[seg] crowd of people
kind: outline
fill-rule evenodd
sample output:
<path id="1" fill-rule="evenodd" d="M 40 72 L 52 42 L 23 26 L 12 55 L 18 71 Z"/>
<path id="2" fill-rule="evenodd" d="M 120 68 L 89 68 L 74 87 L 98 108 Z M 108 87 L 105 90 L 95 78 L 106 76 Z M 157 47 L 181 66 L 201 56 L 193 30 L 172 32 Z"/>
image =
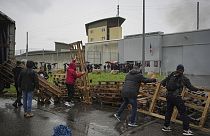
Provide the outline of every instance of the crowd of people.
<path id="1" fill-rule="evenodd" d="M 103 65 L 101 64 L 87 64 L 87 69 L 89 73 L 93 71 L 93 69 L 98 69 L 102 70 L 106 72 L 109 72 L 113 70 L 119 70 L 119 72 L 127 73 L 132 69 L 134 65 L 129 63 L 122 64 L 116 63 L 107 63 Z"/>
<path id="2" fill-rule="evenodd" d="M 189 127 L 189 118 L 187 115 L 186 107 L 183 100 L 181 96 L 182 91 L 184 86 L 188 88 L 190 91 L 194 91 L 203 90 L 195 87 L 191 84 L 189 79 L 184 75 L 184 66 L 180 64 L 175 68 L 177 69 L 160 82 L 167 89 L 166 102 L 167 103 L 165 117 L 165 122 L 162 131 L 167 132 L 172 130 L 170 126 L 170 120 L 175 106 L 178 111 L 183 122 L 183 135 L 193 135 L 193 133 Z M 49 77 L 45 70 L 43 66 L 41 66 L 39 71 L 37 74 L 33 69 L 35 63 L 31 61 L 23 62 L 17 61 L 17 65 L 13 70 L 15 85 L 14 83 L 17 93 L 17 98 L 13 104 L 14 107 L 17 108 L 23 105 L 24 111 L 24 117 L 34 117 L 33 113 L 31 112 L 32 108 L 32 101 L 33 93 L 35 89 L 39 89 L 38 75 L 47 80 Z M 140 85 L 141 82 L 146 84 L 147 83 L 157 82 L 156 78 L 147 78 L 143 75 L 140 67 L 138 66 L 124 65 L 125 71 L 128 71 L 127 75 L 126 75 L 124 84 L 121 93 L 122 99 L 123 97 L 123 102 L 118 110 L 114 115 L 114 116 L 118 121 L 122 121 L 121 116 L 124 110 L 127 108 L 128 104 L 132 105 L 131 115 L 127 126 L 134 127 L 138 126 L 136 122 L 137 122 L 137 98 L 139 91 Z M 68 93 L 68 98 L 65 103 L 66 105 L 70 106 L 74 105 L 73 99 L 75 91 L 75 87 L 74 89 L 76 79 L 82 77 L 85 73 L 85 71 L 81 72 L 77 72 L 76 67 L 76 61 L 74 58 L 68 65 L 66 69 L 66 78 L 65 82 Z M 104 68 L 104 70 L 111 69 L 120 69 L 120 65 L 111 65 L 107 64 Z M 23 97 L 23 104 L 21 101 L 21 97 Z"/>

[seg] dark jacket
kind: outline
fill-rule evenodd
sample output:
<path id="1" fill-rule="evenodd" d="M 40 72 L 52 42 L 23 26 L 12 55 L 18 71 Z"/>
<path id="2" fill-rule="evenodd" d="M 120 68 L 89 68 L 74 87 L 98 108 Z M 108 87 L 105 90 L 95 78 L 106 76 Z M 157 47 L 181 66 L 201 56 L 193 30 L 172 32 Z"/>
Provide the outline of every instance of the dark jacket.
<path id="1" fill-rule="evenodd" d="M 124 82 L 123 88 L 121 93 L 122 97 L 133 98 L 137 98 L 137 94 L 138 95 L 141 82 L 146 83 L 156 82 L 156 79 L 152 79 L 146 78 L 142 75 L 140 71 L 136 70 L 132 69 L 134 70 L 132 70 L 126 75 L 125 80 L 125 84 Z"/>
<path id="2" fill-rule="evenodd" d="M 26 68 L 28 69 L 23 69 L 20 74 L 19 81 L 19 86 L 22 91 L 34 91 L 35 88 L 38 89 L 38 85 L 39 85 L 38 81 L 38 77 L 34 70 L 32 69 L 30 69 Z"/>
<path id="3" fill-rule="evenodd" d="M 16 66 L 16 67 L 12 69 L 12 73 L 13 71 L 15 85 L 18 85 L 19 76 L 21 71 L 23 68 L 19 66 Z"/>
<path id="4" fill-rule="evenodd" d="M 168 94 L 180 95 L 182 91 L 184 86 L 186 87 L 191 91 L 198 91 L 199 89 L 193 86 L 188 78 L 182 74 L 181 75 L 177 74 L 177 72 L 175 71 L 173 72 L 165 78 L 165 79 L 161 81 L 161 83 L 164 87 L 167 86 L 168 81 L 169 81 L 172 76 L 177 76 L 178 80 L 177 81 L 180 87 L 174 92 L 170 92 L 172 91 L 168 90 Z"/>

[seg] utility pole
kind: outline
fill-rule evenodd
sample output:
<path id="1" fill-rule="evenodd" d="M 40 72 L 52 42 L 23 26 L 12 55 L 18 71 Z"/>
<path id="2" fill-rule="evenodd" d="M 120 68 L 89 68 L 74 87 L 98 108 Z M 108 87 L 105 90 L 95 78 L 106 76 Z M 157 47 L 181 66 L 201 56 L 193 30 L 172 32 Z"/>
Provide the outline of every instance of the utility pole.
<path id="1" fill-rule="evenodd" d="M 28 59 L 28 31 L 26 34 L 26 59 Z"/>
<path id="2" fill-rule="evenodd" d="M 197 30 L 199 30 L 199 2 L 197 2 Z"/>
<path id="3" fill-rule="evenodd" d="M 145 0 L 143 0 L 143 28 L 142 41 L 142 74 L 146 73 L 145 72 Z"/>

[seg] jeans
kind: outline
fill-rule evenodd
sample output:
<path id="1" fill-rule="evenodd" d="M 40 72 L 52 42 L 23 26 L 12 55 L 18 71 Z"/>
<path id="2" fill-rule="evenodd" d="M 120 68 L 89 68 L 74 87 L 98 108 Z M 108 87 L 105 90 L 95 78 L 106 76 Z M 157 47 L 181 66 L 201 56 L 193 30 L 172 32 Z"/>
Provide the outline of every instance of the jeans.
<path id="1" fill-rule="evenodd" d="M 33 92 L 31 91 L 23 91 L 23 102 L 24 112 L 31 112 L 32 108 L 32 100 Z"/>
<path id="2" fill-rule="evenodd" d="M 169 95 L 168 94 L 166 98 L 167 100 L 167 105 L 165 117 L 165 122 L 164 126 L 168 127 L 169 125 L 170 127 L 170 122 L 174 107 L 175 105 L 177 109 L 183 122 L 183 130 L 188 130 L 189 128 L 189 118 L 186 113 L 186 107 L 183 100 L 182 100 L 181 96 L 178 96 L 170 94 Z"/>
<path id="3" fill-rule="evenodd" d="M 74 95 L 75 91 L 74 85 L 66 84 L 66 85 L 68 92 L 68 101 L 70 102 L 72 99 Z"/>
<path id="4" fill-rule="evenodd" d="M 131 117 L 130 118 L 130 123 L 135 123 L 136 119 L 137 111 L 137 98 L 130 98 L 124 97 L 123 99 L 124 101 L 121 105 L 118 111 L 117 110 L 117 114 L 120 118 L 120 116 L 124 110 L 126 107 L 127 109 L 127 105 L 130 104 L 132 105 Z"/>

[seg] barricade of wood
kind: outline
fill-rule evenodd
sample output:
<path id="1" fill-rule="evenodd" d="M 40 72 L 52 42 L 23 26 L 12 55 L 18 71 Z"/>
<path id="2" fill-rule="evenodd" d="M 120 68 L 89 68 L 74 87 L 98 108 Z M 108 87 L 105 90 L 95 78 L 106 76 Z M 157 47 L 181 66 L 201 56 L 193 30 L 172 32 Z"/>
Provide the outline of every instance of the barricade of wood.
<path id="1" fill-rule="evenodd" d="M 49 103 L 51 98 L 55 101 L 53 102 L 58 102 L 65 97 L 66 97 L 66 93 L 67 95 L 66 91 L 61 89 L 57 86 L 51 83 L 50 83 L 46 80 L 40 76 L 38 76 L 39 82 L 39 89 L 37 93 L 38 98 L 38 102 Z"/>
<path id="2" fill-rule="evenodd" d="M 3 82 L 5 83 L 3 84 L 10 84 L 14 82 L 14 76 L 12 72 L 12 69 L 15 67 L 16 63 L 14 60 L 9 60 L 4 63 L 0 65 L 0 81 Z"/>
<path id="3" fill-rule="evenodd" d="M 93 99 L 101 103 L 101 104 L 105 103 L 106 104 L 118 105 L 120 104 L 122 100 L 121 95 L 122 86 L 123 82 L 115 81 L 100 81 L 99 80 L 98 85 L 95 85 L 91 95 Z"/>
<path id="4" fill-rule="evenodd" d="M 138 105 L 139 103 L 138 110 L 139 112 L 159 118 L 163 119 L 165 118 L 166 100 L 165 95 L 166 97 L 166 89 L 163 87 L 158 83 L 159 84 L 152 84 L 142 85 L 142 87 L 139 95 L 138 96 Z M 205 128 L 205 122 L 207 118 L 210 102 L 210 90 L 205 89 L 204 93 L 200 91 L 196 92 L 190 92 L 188 89 L 184 88 L 181 95 L 184 100 L 185 100 L 185 104 L 187 108 L 188 115 L 190 116 L 191 122 L 190 120 L 190 125 L 195 128 L 197 128 L 204 131 L 210 131 L 210 129 Z M 182 123 L 177 110 L 176 107 L 172 115 L 172 121 L 180 123 Z"/>

